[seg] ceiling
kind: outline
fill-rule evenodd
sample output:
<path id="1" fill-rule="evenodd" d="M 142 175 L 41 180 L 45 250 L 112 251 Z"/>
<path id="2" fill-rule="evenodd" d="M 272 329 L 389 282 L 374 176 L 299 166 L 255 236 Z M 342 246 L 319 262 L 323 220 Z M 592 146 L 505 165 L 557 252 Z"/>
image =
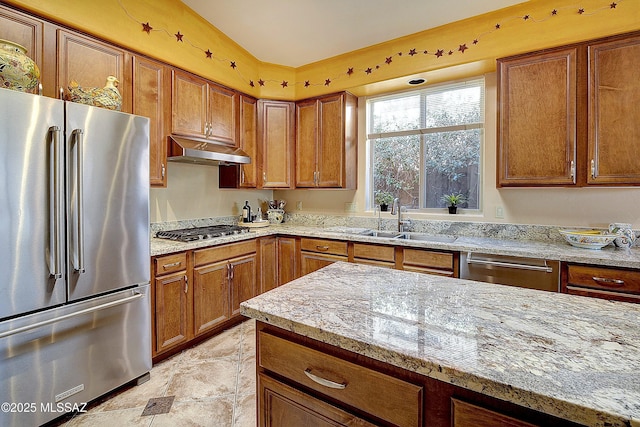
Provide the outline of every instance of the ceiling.
<path id="1" fill-rule="evenodd" d="M 296 67 L 386 41 L 526 1 L 523 0 L 300 0 L 181 0 L 188 6 L 261 61 Z"/>

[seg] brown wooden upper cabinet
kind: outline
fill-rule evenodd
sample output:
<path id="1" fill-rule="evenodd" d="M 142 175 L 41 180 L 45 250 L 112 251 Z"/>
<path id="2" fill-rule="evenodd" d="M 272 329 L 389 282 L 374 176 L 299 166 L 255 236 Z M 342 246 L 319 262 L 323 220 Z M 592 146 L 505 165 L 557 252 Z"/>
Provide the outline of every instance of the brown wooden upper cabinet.
<path id="1" fill-rule="evenodd" d="M 131 56 L 128 52 L 113 46 L 82 35 L 65 30 L 58 29 L 58 64 L 57 87 L 64 92 L 66 100 L 68 96 L 68 88 L 70 80 L 75 80 L 82 87 L 104 87 L 108 76 L 113 75 L 119 80 L 118 88 L 122 98 L 122 112 L 132 113 L 131 69 L 130 64 Z"/>
<path id="2" fill-rule="evenodd" d="M 258 173 L 257 188 L 294 188 L 293 176 L 295 120 L 295 104 L 291 102 L 266 100 L 258 100 Z"/>
<path id="3" fill-rule="evenodd" d="M 357 185 L 357 97 L 347 92 L 296 102 L 296 187 L 312 188 L 317 187 L 355 189 Z"/>
<path id="4" fill-rule="evenodd" d="M 174 69 L 172 73 L 172 133 L 176 134 L 211 139 L 232 146 L 237 146 L 238 142 L 237 131 L 239 94 L 236 92 L 186 72 Z"/>
<path id="5" fill-rule="evenodd" d="M 239 186 L 243 188 L 253 188 L 257 187 L 258 179 L 258 138 L 257 131 L 258 126 L 257 103 L 257 99 L 241 94 L 240 99 L 239 146 L 243 151 L 249 155 L 252 163 L 239 165 L 240 176 L 239 179 Z"/>
<path id="6" fill-rule="evenodd" d="M 35 62 L 42 74 L 46 68 L 43 65 L 43 43 L 44 21 L 38 19 L 0 5 L 0 39 L 11 41 L 25 47 L 28 56 Z M 45 82 L 41 80 L 45 88 Z M 52 93 L 56 92 L 53 89 Z"/>
<path id="7" fill-rule="evenodd" d="M 633 158 L 640 148 L 640 76 L 640 32 L 627 34 L 505 58 L 498 59 L 498 114 L 497 187 L 522 186 L 640 185 L 640 164 Z"/>
<path id="8" fill-rule="evenodd" d="M 150 121 L 149 135 L 150 139 L 149 155 L 150 165 L 150 186 L 166 187 L 167 183 L 166 171 L 167 151 L 167 138 L 170 115 L 170 83 L 171 77 L 170 68 L 162 63 L 140 57 L 134 57 L 133 62 L 133 114 L 149 117 Z"/>
<path id="9" fill-rule="evenodd" d="M 623 184 L 640 185 L 640 165 L 638 158 L 640 147 L 640 32 L 633 35 L 589 44 L 588 48 L 589 68 L 589 125 L 588 148 L 589 172 L 587 176 L 587 184 L 601 184 L 610 185 Z"/>

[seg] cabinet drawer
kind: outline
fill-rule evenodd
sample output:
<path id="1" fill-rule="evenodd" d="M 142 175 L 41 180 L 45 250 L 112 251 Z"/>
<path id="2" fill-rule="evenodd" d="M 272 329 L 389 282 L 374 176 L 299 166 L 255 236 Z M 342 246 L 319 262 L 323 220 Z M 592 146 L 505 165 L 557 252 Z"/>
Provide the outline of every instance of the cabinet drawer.
<path id="1" fill-rule="evenodd" d="M 353 243 L 354 254 L 354 258 L 366 259 L 383 261 L 394 262 L 395 260 L 395 247 L 391 246 L 371 245 L 372 244 Z"/>
<path id="2" fill-rule="evenodd" d="M 347 242 L 343 241 L 337 241 L 321 239 L 301 238 L 301 250 L 306 251 L 318 252 L 331 254 L 338 255 L 347 255 Z"/>
<path id="3" fill-rule="evenodd" d="M 324 353 L 261 331 L 259 335 L 258 352 L 258 362 L 261 367 L 352 407 L 353 407 L 398 426 L 422 426 L 421 413 L 423 394 L 421 387 Z"/>
<path id="4" fill-rule="evenodd" d="M 423 267 L 439 269 L 453 269 L 453 254 L 451 253 L 431 251 L 405 248 L 403 253 L 404 257 L 403 264 L 419 267 Z"/>
<path id="5" fill-rule="evenodd" d="M 173 254 L 170 255 L 157 257 L 155 259 L 155 275 L 159 276 L 179 271 L 186 269 L 186 252 L 181 253 Z"/>
<path id="6" fill-rule="evenodd" d="M 575 265 L 568 265 L 568 285 L 584 287 L 601 290 L 626 293 L 640 294 L 640 271 L 625 270 L 612 268 L 598 267 Z"/>
<path id="7" fill-rule="evenodd" d="M 197 266 L 218 262 L 222 260 L 230 259 L 251 253 L 256 252 L 257 248 L 256 239 L 253 239 L 241 242 L 218 246 L 202 249 L 194 251 L 194 265 Z"/>
<path id="8" fill-rule="evenodd" d="M 495 426 L 512 427 L 535 427 L 535 425 L 494 411 L 489 410 L 479 406 L 471 404 L 452 398 L 452 427 L 491 427 Z"/>

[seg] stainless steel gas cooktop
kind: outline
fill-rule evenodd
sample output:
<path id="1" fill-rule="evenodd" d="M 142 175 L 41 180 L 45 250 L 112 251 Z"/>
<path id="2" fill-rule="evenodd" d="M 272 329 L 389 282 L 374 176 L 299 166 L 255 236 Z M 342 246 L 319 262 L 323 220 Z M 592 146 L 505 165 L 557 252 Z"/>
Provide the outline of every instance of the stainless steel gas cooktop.
<path id="1" fill-rule="evenodd" d="M 232 225 L 215 225 L 211 226 L 199 227 L 174 230 L 158 231 L 155 236 L 159 238 L 186 242 L 209 239 L 216 237 L 245 233 L 249 233 L 249 228 Z"/>

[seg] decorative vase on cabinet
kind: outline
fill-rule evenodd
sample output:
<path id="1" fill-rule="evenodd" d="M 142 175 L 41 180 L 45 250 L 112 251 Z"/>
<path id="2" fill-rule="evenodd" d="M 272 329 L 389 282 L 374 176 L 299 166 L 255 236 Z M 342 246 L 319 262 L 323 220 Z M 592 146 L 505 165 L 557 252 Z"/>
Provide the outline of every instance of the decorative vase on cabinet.
<path id="1" fill-rule="evenodd" d="M 26 55 L 26 50 L 23 46 L 7 40 L 0 39 L 0 86 L 6 88 L 24 92 L 31 91 L 38 85 L 38 81 L 40 77 L 40 72 L 34 61 Z"/>

